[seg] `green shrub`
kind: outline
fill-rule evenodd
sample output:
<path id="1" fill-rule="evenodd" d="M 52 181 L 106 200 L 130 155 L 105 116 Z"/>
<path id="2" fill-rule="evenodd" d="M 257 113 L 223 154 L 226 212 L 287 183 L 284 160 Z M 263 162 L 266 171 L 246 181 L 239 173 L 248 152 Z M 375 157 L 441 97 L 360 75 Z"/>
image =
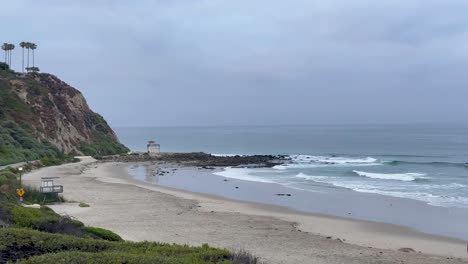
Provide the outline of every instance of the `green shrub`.
<path id="1" fill-rule="evenodd" d="M 83 233 L 82 226 L 84 225 L 80 222 L 67 217 L 47 218 L 47 217 L 35 223 L 32 227 L 33 229 L 50 233 L 56 233 L 72 235 L 77 236 L 81 236 Z"/>
<path id="2" fill-rule="evenodd" d="M 16 178 L 16 173 L 10 168 L 5 169 L 0 171 L 0 176 L 11 178 Z"/>
<path id="3" fill-rule="evenodd" d="M 81 228 L 82 227 L 84 227 L 84 225 L 81 221 L 73 219 L 72 218 L 72 222 L 77 226 Z"/>
<path id="4" fill-rule="evenodd" d="M 79 207 L 85 208 L 86 207 L 90 207 L 90 205 L 82 202 L 80 204 L 79 202 Z"/>
<path id="5" fill-rule="evenodd" d="M 51 157 L 46 157 L 41 159 L 40 158 L 40 163 L 44 166 L 52 166 L 61 165 L 63 163 L 62 159 Z"/>
<path id="6" fill-rule="evenodd" d="M 4 62 L 0 62 L 0 70 L 4 70 L 6 71 L 10 69 L 9 65 L 8 64 Z"/>
<path id="7" fill-rule="evenodd" d="M 138 255 L 121 252 L 104 252 L 94 253 L 73 251 L 71 252 L 63 252 L 52 254 L 48 254 L 40 256 L 36 256 L 21 262 L 27 264 L 40 264 L 47 263 L 64 264 L 75 263 L 98 264 L 116 263 L 137 264 L 152 264 L 156 263 L 161 264 L 201 264 L 212 263 L 227 264 L 234 263 L 230 261 L 214 262 L 210 262 L 196 257 L 190 256 L 183 257 L 177 256 L 151 255 L 153 254 L 143 255 Z"/>
<path id="8" fill-rule="evenodd" d="M 56 234 L 52 234 L 36 231 L 29 229 L 3 228 L 5 229 L 0 229 L 0 237 L 3 237 L 0 241 L 0 255 L 7 261 L 12 261 L 36 255 L 40 255 L 48 253 L 72 250 L 76 250 L 88 252 L 98 252 L 111 247 L 108 241 L 89 239 L 85 239 L 72 236 Z"/>
<path id="9" fill-rule="evenodd" d="M 41 206 L 41 210 L 44 212 L 53 214 L 57 215 L 59 214 L 56 214 L 54 210 L 47 206 Z"/>
<path id="10" fill-rule="evenodd" d="M 22 127 L 13 121 L 8 121 L 0 122 L 0 165 L 5 165 L 30 160 L 36 160 L 45 157 L 58 157 L 62 154 L 57 148 L 49 143 L 38 140 L 32 131 L 27 127 Z M 4 109 L 14 109 L 16 106 L 10 105 L 12 101 L 2 97 L 2 90 L 0 86 L 0 112 Z M 1 119 L 2 112 L 0 113 L 0 121 Z M 19 108 L 13 111 L 19 111 Z"/>
<path id="11" fill-rule="evenodd" d="M 263 264 L 265 263 L 261 262 L 259 258 L 253 255 L 249 252 L 241 249 L 242 250 L 238 250 L 232 253 L 230 259 L 231 259 L 233 263 L 252 264 Z"/>
<path id="12" fill-rule="evenodd" d="M 81 236 L 83 233 L 82 229 L 84 225 L 80 222 L 67 217 L 63 217 L 55 213 L 54 211 L 47 207 L 41 207 L 40 209 L 24 207 L 12 204 L 8 206 L 11 214 L 11 223 L 16 227 L 21 227 L 30 228 L 41 231 L 52 233 L 70 234 L 71 235 Z"/>
<path id="13" fill-rule="evenodd" d="M 151 242 L 141 242 L 137 243 L 129 242 L 115 242 L 57 234 L 50 234 L 27 229 L 4 228 L 0 230 L 0 253 L 8 261 L 15 261 L 21 259 L 21 263 L 136 263 L 197 263 L 201 264 L 214 263 L 232 263 L 226 262 L 232 257 L 228 251 L 207 247 L 191 247 L 187 246 L 163 244 Z M 42 257 L 29 258 L 29 257 L 43 255 Z"/>
<path id="14" fill-rule="evenodd" d="M 16 185 L 16 174 L 12 172 L 9 170 L 3 170 L 1 171 L 0 172 L 0 186 L 5 184 L 12 185 Z"/>
<path id="15" fill-rule="evenodd" d="M 92 237 L 99 238 L 110 241 L 123 241 L 123 239 L 118 235 L 109 230 L 104 229 L 100 228 L 92 227 L 83 227 L 82 230 L 87 233 L 91 235 Z"/>
<path id="16" fill-rule="evenodd" d="M 16 226 L 21 227 L 28 227 L 30 228 L 35 224 L 43 219 L 43 215 L 40 209 L 21 207 L 23 206 L 12 206 L 11 211 L 13 224 Z"/>
<path id="17" fill-rule="evenodd" d="M 10 224 L 12 222 L 12 218 L 10 210 L 4 206 L 2 202 L 0 202 L 0 221 L 1 221 L 6 224 Z"/>
<path id="18" fill-rule="evenodd" d="M 117 141 L 104 134 L 100 134 L 93 144 L 81 144 L 80 150 L 83 154 L 95 157 L 110 155 L 128 153 L 129 149 Z"/>

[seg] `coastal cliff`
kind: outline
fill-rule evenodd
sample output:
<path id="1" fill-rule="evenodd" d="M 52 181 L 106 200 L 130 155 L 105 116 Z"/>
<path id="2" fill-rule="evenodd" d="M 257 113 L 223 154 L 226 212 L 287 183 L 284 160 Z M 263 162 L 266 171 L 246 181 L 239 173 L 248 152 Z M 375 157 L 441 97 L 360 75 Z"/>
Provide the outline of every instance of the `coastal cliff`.
<path id="1" fill-rule="evenodd" d="M 29 73 L 25 76 L 6 69 L 0 69 L 0 165 L 10 163 L 36 159 L 64 154 L 105 155 L 124 153 L 129 150 L 120 143 L 116 135 L 106 122 L 103 117 L 91 110 L 81 92 L 53 75 L 44 73 Z"/>

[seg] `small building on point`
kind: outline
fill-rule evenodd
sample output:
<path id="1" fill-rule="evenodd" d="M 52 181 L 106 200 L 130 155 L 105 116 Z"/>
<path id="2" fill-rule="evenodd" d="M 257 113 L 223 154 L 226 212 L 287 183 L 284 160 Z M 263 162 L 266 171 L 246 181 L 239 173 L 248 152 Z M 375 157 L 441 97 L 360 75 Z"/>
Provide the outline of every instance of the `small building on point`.
<path id="1" fill-rule="evenodd" d="M 156 155 L 160 153 L 160 144 L 158 144 L 154 141 L 148 141 L 147 148 L 148 153 L 151 157 L 152 156 Z"/>

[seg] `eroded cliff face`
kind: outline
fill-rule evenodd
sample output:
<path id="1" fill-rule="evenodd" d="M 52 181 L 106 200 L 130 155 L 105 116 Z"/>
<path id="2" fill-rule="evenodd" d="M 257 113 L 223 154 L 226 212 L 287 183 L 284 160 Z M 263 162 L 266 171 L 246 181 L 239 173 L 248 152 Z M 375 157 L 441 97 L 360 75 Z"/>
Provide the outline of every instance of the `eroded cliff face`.
<path id="1" fill-rule="evenodd" d="M 29 74 L 25 76 L 4 72 L 0 77 L 0 96 L 7 96 L 2 104 L 0 98 L 0 120 L 11 120 L 24 127 L 26 123 L 27 126 L 37 138 L 51 143 L 67 154 L 107 155 L 125 152 L 126 148 L 120 144 L 114 132 L 100 115 L 91 110 L 81 92 L 51 74 Z"/>

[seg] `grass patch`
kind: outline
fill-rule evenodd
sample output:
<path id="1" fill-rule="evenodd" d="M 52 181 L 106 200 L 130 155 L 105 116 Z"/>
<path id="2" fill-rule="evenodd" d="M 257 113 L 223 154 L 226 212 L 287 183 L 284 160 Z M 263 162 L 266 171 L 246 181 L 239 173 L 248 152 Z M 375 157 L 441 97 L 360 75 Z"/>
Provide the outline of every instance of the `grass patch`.
<path id="1" fill-rule="evenodd" d="M 86 208 L 86 207 L 90 207 L 90 205 L 82 202 L 80 202 L 79 205 L 79 207 Z"/>
<path id="2" fill-rule="evenodd" d="M 49 204 L 65 202 L 65 199 L 61 196 L 55 193 L 41 193 L 38 189 L 29 187 L 22 187 L 25 189 L 24 202 L 27 204 L 34 204 L 45 205 Z"/>

